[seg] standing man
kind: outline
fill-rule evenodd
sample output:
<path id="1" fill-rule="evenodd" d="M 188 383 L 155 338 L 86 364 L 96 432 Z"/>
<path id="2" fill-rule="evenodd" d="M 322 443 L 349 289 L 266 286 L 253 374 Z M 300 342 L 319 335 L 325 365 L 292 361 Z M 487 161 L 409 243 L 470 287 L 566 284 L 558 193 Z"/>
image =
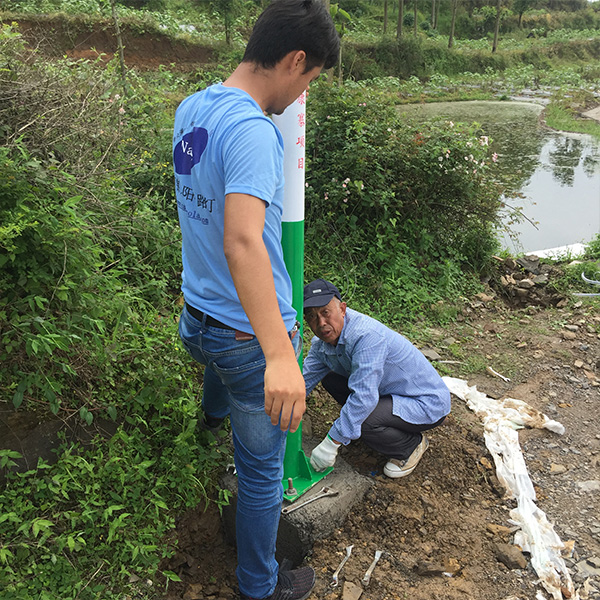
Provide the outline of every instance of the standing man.
<path id="1" fill-rule="evenodd" d="M 178 328 L 184 345 L 193 358 L 205 366 L 202 405 L 208 427 L 215 427 L 230 414 L 238 479 L 238 495 L 236 524 L 238 563 L 236 572 L 242 599 L 300 600 L 310 595 L 315 575 L 310 566 L 279 574 L 274 552 L 283 495 L 282 481 L 286 431 L 296 431 L 305 410 L 304 382 L 296 359 L 300 342 L 292 300 L 292 285 L 284 264 L 281 240 L 283 190 L 283 142 L 279 131 L 266 114 L 281 114 L 323 70 L 336 64 L 340 40 L 325 4 L 317 0 L 274 0 L 257 19 L 241 63 L 223 84 L 214 85 L 185 99 L 176 111 L 173 144 L 176 193 L 182 237 L 184 307 Z"/>
<path id="2" fill-rule="evenodd" d="M 310 461 L 312 466 L 319 471 L 334 465 L 339 447 L 359 437 L 370 447 L 388 458 L 383 474 L 391 478 L 400 478 L 412 472 L 428 447 L 428 440 L 421 432 L 432 429 L 442 423 L 450 411 L 450 392 L 437 372 L 425 357 L 409 340 L 372 318 L 351 309 L 342 300 L 338 288 L 326 280 L 318 279 L 304 287 L 304 316 L 315 337 L 305 360 L 303 372 L 307 397 L 320 380 L 326 389 L 342 407 L 326 438 L 313 450 Z"/>

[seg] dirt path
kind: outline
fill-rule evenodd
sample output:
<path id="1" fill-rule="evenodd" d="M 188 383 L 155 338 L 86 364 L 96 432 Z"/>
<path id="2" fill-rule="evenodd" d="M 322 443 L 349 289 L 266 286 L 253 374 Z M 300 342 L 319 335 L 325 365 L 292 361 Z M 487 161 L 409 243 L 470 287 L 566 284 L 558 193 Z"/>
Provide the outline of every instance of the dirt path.
<path id="1" fill-rule="evenodd" d="M 528 556 L 521 555 L 522 565 L 512 564 L 503 553 L 515 535 L 507 516 L 516 501 L 505 499 L 485 446 L 481 423 L 462 401 L 453 397 L 453 412 L 445 425 L 430 433 L 431 447 L 413 474 L 403 480 L 390 480 L 381 475 L 384 459 L 356 441 L 341 451 L 343 458 L 359 472 L 373 478 L 374 485 L 363 502 L 350 513 L 338 532 L 316 544 L 307 562 L 317 570 L 318 581 L 310 600 L 351 600 L 351 591 L 362 590 L 360 581 L 378 548 L 386 551 L 361 598 L 365 600 L 433 600 L 474 599 L 483 600 L 534 599 L 540 588 Z M 536 490 L 538 507 L 544 511 L 562 540 L 571 543 L 574 550 L 564 558 L 581 599 L 600 599 L 600 437 L 597 421 L 600 405 L 600 312 L 588 300 L 560 309 L 526 306 L 514 310 L 492 292 L 468 302 L 456 323 L 427 332 L 432 346 L 445 362 L 437 364 L 442 373 L 464 379 L 491 397 L 521 399 L 563 424 L 567 430 L 563 437 L 546 430 L 520 430 L 519 438 L 529 472 Z M 194 514 L 183 520 L 180 527 L 182 551 L 170 566 L 182 576 L 184 583 L 170 592 L 169 600 L 205 598 L 228 600 L 235 597 L 235 553 L 222 542 L 217 515 Z M 318 389 L 309 400 L 308 418 L 314 437 L 320 440 L 337 414 L 337 404 Z M 330 577 L 351 543 L 355 549 L 343 572 L 343 585 L 331 590 Z M 487 372 L 487 365 L 511 380 L 507 382 Z"/>

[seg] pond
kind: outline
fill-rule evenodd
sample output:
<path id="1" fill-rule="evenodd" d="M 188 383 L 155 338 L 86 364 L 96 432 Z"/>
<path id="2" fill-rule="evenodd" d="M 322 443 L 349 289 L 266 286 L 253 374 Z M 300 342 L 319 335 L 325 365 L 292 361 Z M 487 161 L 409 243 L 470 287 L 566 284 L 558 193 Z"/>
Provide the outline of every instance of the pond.
<path id="1" fill-rule="evenodd" d="M 571 255 L 575 255 L 582 244 L 591 241 L 600 231 L 600 141 L 588 135 L 558 132 L 547 129 L 540 124 L 540 116 L 544 105 L 527 102 L 475 101 L 471 102 L 435 103 L 403 106 L 400 110 L 408 116 L 420 119 L 440 117 L 457 122 L 478 123 L 484 133 L 492 139 L 492 148 L 498 155 L 499 179 L 511 185 L 513 192 L 504 199 L 507 207 L 503 217 L 504 231 L 498 232 L 502 247 L 513 253 L 542 253 L 550 249 L 571 247 Z"/>

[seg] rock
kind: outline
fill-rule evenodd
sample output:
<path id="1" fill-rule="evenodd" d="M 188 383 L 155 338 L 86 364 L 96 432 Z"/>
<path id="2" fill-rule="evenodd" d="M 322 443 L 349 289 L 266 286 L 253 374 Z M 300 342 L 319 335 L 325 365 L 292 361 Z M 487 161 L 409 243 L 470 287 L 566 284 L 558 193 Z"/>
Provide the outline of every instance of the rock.
<path id="1" fill-rule="evenodd" d="M 525 569 L 527 566 L 527 561 L 520 549 L 518 547 L 504 543 L 497 543 L 495 546 L 495 552 L 497 560 L 504 564 L 504 565 L 510 569 Z"/>
<path id="2" fill-rule="evenodd" d="M 600 576 L 600 568 L 596 568 L 590 564 L 589 564 L 588 560 L 580 560 L 576 565 L 578 572 L 585 577 L 596 577 Z"/>
<path id="3" fill-rule="evenodd" d="M 434 350 L 429 348 L 426 348 L 421 350 L 422 354 L 429 360 L 432 361 L 437 361 L 441 360 L 442 357 Z"/>
<path id="4" fill-rule="evenodd" d="M 564 473 L 568 470 L 566 466 L 559 464 L 552 463 L 550 467 L 550 473 L 553 474 L 560 474 Z"/>
<path id="5" fill-rule="evenodd" d="M 547 274 L 542 274 L 532 278 L 532 280 L 536 286 L 542 286 L 547 284 L 549 279 Z"/>
<path id="6" fill-rule="evenodd" d="M 585 492 L 600 491 L 600 480 L 589 480 L 585 481 L 576 482 L 579 489 Z"/>
<path id="7" fill-rule="evenodd" d="M 183 596 L 183 600 L 202 600 L 205 596 L 203 592 L 203 586 L 200 584 L 189 584 Z M 206 592 L 208 596 L 208 588 Z"/>
<path id="8" fill-rule="evenodd" d="M 504 262 L 505 266 L 511 271 L 514 271 L 517 267 L 517 261 L 511 258 L 506 258 Z"/>
<path id="9" fill-rule="evenodd" d="M 489 523 L 486 525 L 486 529 L 495 535 L 502 537 L 507 537 L 514 531 L 511 528 L 493 523 Z"/>
<path id="10" fill-rule="evenodd" d="M 578 337 L 577 336 L 574 332 L 568 331 L 563 331 L 562 334 L 563 339 L 568 340 L 574 340 Z"/>
<path id="11" fill-rule="evenodd" d="M 594 556 L 593 557 L 589 557 L 587 558 L 587 562 L 593 567 L 597 569 L 600 569 L 600 557 Z"/>
<path id="12" fill-rule="evenodd" d="M 535 283 L 530 279 L 524 279 L 518 282 L 518 287 L 522 289 L 528 290 L 534 287 Z"/>
<path id="13" fill-rule="evenodd" d="M 572 332 L 576 332 L 579 330 L 579 326 L 578 325 L 573 325 L 569 324 L 564 326 L 564 328 L 568 331 Z"/>
<path id="14" fill-rule="evenodd" d="M 449 558 L 444 561 L 444 573 L 446 574 L 455 575 L 463 569 L 457 559 L 453 558 Z"/>
<path id="15" fill-rule="evenodd" d="M 536 275 L 540 273 L 540 260 L 536 255 L 531 255 L 518 258 L 515 262 L 515 269 L 517 264 L 523 268 L 524 270 Z M 508 265 L 508 263 L 504 263 Z"/>
<path id="16" fill-rule="evenodd" d="M 481 464 L 487 469 L 489 470 L 493 470 L 494 468 L 492 464 L 487 457 L 482 457 L 479 459 Z"/>
<path id="17" fill-rule="evenodd" d="M 361 597 L 363 590 L 360 586 L 352 582 L 345 581 L 343 587 L 342 600 L 357 600 Z"/>
<path id="18" fill-rule="evenodd" d="M 437 563 L 426 561 L 419 561 L 416 566 L 415 569 L 418 575 L 425 576 L 441 576 L 445 571 L 444 565 Z"/>
<path id="19" fill-rule="evenodd" d="M 488 303 L 494 300 L 494 296 L 491 296 L 482 292 L 475 295 L 480 300 L 485 303 Z"/>
<path id="20" fill-rule="evenodd" d="M 213 596 L 217 594 L 218 592 L 218 588 L 215 584 L 211 584 L 206 586 L 206 588 L 202 591 L 204 592 L 204 596 Z"/>

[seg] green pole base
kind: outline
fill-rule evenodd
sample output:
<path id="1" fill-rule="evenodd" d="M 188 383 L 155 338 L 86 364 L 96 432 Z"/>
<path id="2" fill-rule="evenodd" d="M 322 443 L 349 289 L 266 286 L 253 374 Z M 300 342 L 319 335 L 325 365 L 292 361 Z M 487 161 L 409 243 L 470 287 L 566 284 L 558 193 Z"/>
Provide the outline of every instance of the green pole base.
<path id="1" fill-rule="evenodd" d="M 320 481 L 333 470 L 333 466 L 319 472 L 314 470 L 302 449 L 290 453 L 286 449 L 285 466 L 283 483 L 284 493 L 284 499 L 290 502 L 294 501 Z M 293 434 L 288 434 L 288 438 L 291 435 L 297 435 L 298 431 Z"/>

